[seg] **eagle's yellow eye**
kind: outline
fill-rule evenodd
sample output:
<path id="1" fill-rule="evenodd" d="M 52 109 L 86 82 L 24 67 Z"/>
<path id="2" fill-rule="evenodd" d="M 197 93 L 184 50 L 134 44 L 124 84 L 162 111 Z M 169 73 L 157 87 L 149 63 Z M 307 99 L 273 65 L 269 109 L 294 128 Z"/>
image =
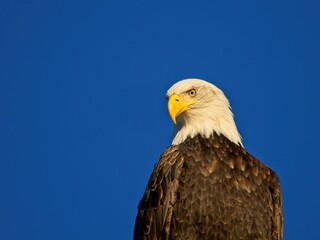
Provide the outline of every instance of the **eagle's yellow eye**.
<path id="1" fill-rule="evenodd" d="M 194 89 L 192 89 L 188 91 L 188 95 L 191 97 L 197 96 L 196 95 L 196 90 Z"/>

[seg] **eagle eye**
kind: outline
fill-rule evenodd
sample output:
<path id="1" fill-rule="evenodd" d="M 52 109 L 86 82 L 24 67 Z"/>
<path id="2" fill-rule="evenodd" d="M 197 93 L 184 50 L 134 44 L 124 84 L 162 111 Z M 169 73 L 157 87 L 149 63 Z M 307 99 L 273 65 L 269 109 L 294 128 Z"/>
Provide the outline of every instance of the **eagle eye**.
<path id="1" fill-rule="evenodd" d="M 192 89 L 188 91 L 188 95 L 191 97 L 197 96 L 196 95 L 196 90 L 194 89 Z"/>

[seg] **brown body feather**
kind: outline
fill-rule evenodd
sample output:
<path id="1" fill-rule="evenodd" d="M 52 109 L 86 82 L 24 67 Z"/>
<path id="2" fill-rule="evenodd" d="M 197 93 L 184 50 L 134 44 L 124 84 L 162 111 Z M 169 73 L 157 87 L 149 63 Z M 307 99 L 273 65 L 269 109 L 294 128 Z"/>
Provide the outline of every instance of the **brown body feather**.
<path id="1" fill-rule="evenodd" d="M 205 240 L 209 239 L 218 240 L 238 240 L 242 239 L 251 240 L 281 240 L 283 223 L 280 185 L 276 173 L 248 153 L 241 147 L 233 143 L 223 136 L 214 134 L 211 138 L 207 139 L 198 136 L 188 139 L 180 145 L 168 147 L 158 161 L 151 176 L 142 199 L 139 204 L 134 233 L 134 240 L 157 240 L 161 239 L 180 240 Z"/>

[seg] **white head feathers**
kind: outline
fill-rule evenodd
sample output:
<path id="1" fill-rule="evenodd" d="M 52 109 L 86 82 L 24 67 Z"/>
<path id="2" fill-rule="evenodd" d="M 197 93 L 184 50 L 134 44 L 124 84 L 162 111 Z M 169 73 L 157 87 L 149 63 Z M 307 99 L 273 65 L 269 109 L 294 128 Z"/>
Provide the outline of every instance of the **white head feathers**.
<path id="1" fill-rule="evenodd" d="M 178 82 L 171 87 L 167 92 L 167 98 L 169 99 L 173 94 L 177 94 L 181 99 L 182 101 L 191 102 L 192 100 L 192 104 L 188 105 L 188 109 L 177 115 L 174 136 L 172 144 L 177 145 L 185 141 L 188 136 L 192 138 L 198 134 L 202 135 L 203 137 L 208 138 L 215 132 L 219 135 L 223 135 L 236 144 L 242 146 L 241 137 L 238 131 L 233 118 L 233 114 L 231 111 L 229 102 L 222 91 L 211 83 L 198 79 L 186 79 Z M 195 94 L 190 95 L 190 90 L 195 90 Z"/>

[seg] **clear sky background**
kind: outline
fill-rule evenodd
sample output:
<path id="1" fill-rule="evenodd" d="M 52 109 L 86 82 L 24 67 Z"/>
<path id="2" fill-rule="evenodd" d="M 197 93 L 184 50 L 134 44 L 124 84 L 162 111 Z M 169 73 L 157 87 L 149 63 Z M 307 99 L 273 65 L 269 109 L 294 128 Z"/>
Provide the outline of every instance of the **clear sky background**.
<path id="1" fill-rule="evenodd" d="M 319 1 L 304 0 L 276 1 L 125 1 L 29 1 L 1 0 L 0 5 L 0 240 L 131 239 L 137 207 L 154 165 L 161 153 L 171 142 L 173 125 L 167 113 L 165 97 L 166 90 L 178 80 L 191 77 L 201 78 L 210 81 L 222 89 L 230 100 L 238 127 L 247 150 L 276 171 L 281 179 L 285 224 L 284 239 L 320 239 L 320 162 L 319 155 L 320 5 Z"/>

